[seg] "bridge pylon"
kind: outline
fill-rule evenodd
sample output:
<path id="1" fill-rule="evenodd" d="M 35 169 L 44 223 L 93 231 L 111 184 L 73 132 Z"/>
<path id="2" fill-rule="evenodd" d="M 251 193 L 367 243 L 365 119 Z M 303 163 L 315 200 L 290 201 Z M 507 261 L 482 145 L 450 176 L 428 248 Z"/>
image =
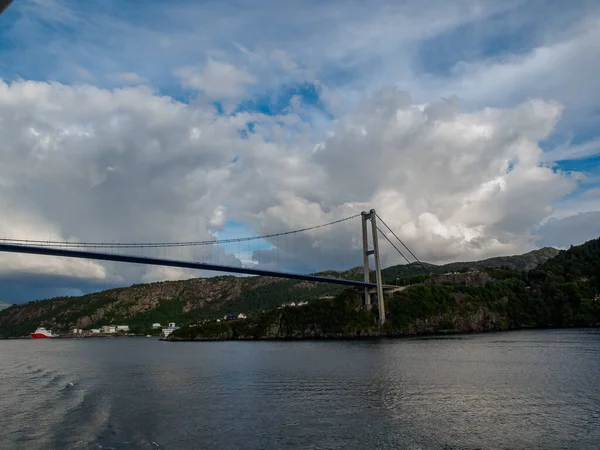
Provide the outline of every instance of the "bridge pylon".
<path id="1" fill-rule="evenodd" d="M 377 217 L 375 209 L 371 209 L 368 213 L 364 211 L 361 213 L 362 223 L 363 253 L 363 259 L 364 281 L 369 284 L 370 282 L 369 256 L 374 254 L 376 283 L 376 290 L 378 303 L 379 319 L 379 324 L 383 325 L 386 319 L 385 308 L 380 260 L 376 219 Z M 369 288 L 365 288 L 364 298 L 364 302 L 367 309 L 371 310 L 371 293 Z M 372 243 L 373 249 L 369 249 L 368 229 L 367 222 L 369 219 L 371 222 Z"/>

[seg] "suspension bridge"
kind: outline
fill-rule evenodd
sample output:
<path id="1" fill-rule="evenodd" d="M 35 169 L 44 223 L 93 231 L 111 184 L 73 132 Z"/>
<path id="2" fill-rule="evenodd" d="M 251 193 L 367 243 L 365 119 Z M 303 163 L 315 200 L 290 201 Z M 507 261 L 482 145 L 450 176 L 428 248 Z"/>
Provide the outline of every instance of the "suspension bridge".
<path id="1" fill-rule="evenodd" d="M 380 324 L 385 322 L 384 292 L 402 289 L 397 286 L 384 285 L 381 270 L 382 262 L 379 237 L 384 237 L 383 245 L 389 245 L 391 252 L 385 252 L 386 255 L 396 255 L 411 263 L 405 253 L 422 265 L 416 256 L 381 218 L 372 210 L 327 223 L 289 231 L 258 236 L 198 241 L 166 242 L 87 242 L 0 238 L 0 251 L 5 252 L 117 262 L 202 270 L 214 272 L 265 276 L 343 285 L 364 289 L 364 305 L 370 309 L 373 295 L 377 299 Z M 357 261 L 362 253 L 363 280 L 340 278 L 341 270 L 348 269 L 348 261 Z M 372 256 L 374 264 L 375 279 L 371 280 L 370 260 Z M 399 262 L 388 256 L 387 263 Z M 356 220 L 362 221 L 358 228 Z"/>

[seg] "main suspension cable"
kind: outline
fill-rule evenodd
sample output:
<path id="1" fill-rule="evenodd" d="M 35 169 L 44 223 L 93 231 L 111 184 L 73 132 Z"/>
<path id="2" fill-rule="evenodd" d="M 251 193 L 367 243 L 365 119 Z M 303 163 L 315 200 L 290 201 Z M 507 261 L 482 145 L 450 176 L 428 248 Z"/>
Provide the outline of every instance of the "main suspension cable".
<path id="1" fill-rule="evenodd" d="M 257 236 L 217 240 L 194 241 L 180 242 L 157 242 L 135 243 L 117 243 L 95 242 L 83 242 L 61 241 L 42 240 L 20 239 L 1 238 L 0 241 L 7 243 L 12 243 L 22 245 L 38 244 L 47 247 L 103 248 L 136 248 L 171 247 L 216 245 L 257 240 L 264 240 L 313 230 L 329 226 L 359 217 L 360 213 L 352 216 L 327 223 L 310 227 L 286 232 Z"/>

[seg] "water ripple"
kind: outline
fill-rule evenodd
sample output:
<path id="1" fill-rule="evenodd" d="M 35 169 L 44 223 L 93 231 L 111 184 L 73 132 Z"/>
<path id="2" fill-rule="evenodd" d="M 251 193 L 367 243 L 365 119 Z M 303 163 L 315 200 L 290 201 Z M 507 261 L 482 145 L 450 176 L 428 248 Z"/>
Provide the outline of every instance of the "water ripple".
<path id="1" fill-rule="evenodd" d="M 600 357 L 600 333 L 582 329 L 357 342 L 240 342 L 167 344 L 145 339 L 22 341 L 0 341 L 0 448 L 55 449 L 179 449 L 196 448 L 251 449 L 278 448 L 321 449 L 386 449 L 565 448 L 600 448 Z"/>

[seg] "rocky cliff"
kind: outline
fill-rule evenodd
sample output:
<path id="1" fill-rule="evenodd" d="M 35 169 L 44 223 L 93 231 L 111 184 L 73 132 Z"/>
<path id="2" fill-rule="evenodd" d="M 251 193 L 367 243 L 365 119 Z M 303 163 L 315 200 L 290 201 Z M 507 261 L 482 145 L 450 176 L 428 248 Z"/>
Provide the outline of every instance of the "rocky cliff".
<path id="1" fill-rule="evenodd" d="M 334 295 L 340 291 L 339 287 L 320 283 L 311 283 L 265 277 L 246 277 L 221 276 L 177 281 L 167 281 L 108 290 L 78 297 L 61 297 L 12 306 L 0 313 L 0 336 L 17 336 L 26 335 L 38 325 L 43 324 L 58 332 L 76 328 L 86 329 L 111 324 L 127 324 L 136 332 L 146 332 L 153 322 L 165 323 L 169 322 L 190 323 L 198 320 L 267 307 L 273 307 L 291 299 L 312 298 L 322 295 Z"/>

